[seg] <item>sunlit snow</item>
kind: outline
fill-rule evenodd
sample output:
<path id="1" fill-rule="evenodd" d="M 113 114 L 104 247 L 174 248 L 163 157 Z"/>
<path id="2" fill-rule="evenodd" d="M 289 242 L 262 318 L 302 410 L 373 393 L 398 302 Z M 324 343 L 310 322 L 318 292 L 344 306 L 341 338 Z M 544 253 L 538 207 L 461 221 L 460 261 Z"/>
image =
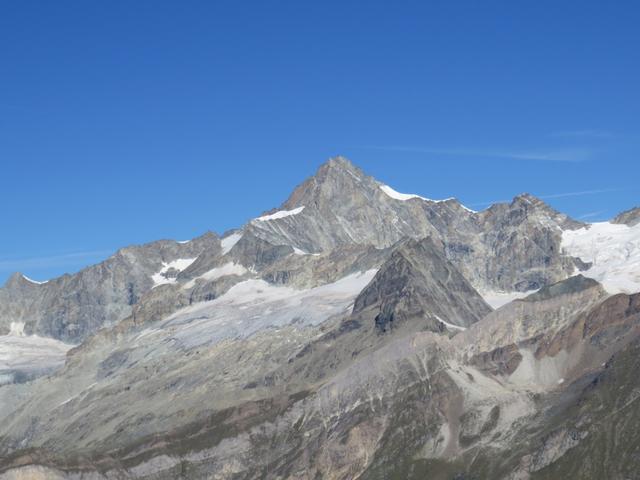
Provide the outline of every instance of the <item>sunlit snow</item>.
<path id="1" fill-rule="evenodd" d="M 151 277 L 154 282 L 154 287 L 165 284 L 173 283 L 177 282 L 175 278 L 168 278 L 163 274 L 166 274 L 169 270 L 174 269 L 178 271 L 182 271 L 189 267 L 197 258 L 191 258 L 189 259 L 179 259 L 169 262 L 163 262 L 161 270 L 154 274 Z"/>
<path id="2" fill-rule="evenodd" d="M 385 194 L 394 199 L 402 201 L 406 201 L 411 199 L 418 198 L 424 200 L 429 200 L 425 198 L 418 195 L 412 194 L 406 194 L 398 192 L 389 186 L 387 185 L 380 185 L 380 188 Z"/>
<path id="3" fill-rule="evenodd" d="M 242 237 L 242 233 L 232 233 L 221 240 L 222 251 L 222 255 L 224 255 L 230 251 L 233 247 Z"/>
<path id="4" fill-rule="evenodd" d="M 63 365 L 65 360 L 66 352 L 73 346 L 54 339 L 41 337 L 35 335 L 29 336 L 23 336 L 24 323 L 15 331 L 15 322 L 12 326 L 12 334 L 0 336 L 0 384 L 12 382 L 16 372 L 28 373 L 50 371 Z"/>
<path id="5" fill-rule="evenodd" d="M 417 198 L 428 202 L 437 203 L 441 203 L 453 200 L 456 199 L 452 197 L 441 200 L 435 200 L 427 198 L 414 194 L 407 194 L 398 192 L 389 186 L 381 183 L 380 188 L 385 194 L 391 198 L 402 201 L 405 201 Z M 465 210 L 471 213 L 477 213 L 476 211 L 472 210 L 461 204 L 460 204 Z"/>
<path id="6" fill-rule="evenodd" d="M 352 274 L 333 283 L 309 289 L 300 290 L 284 286 L 274 286 L 262 280 L 253 279 L 240 282 L 223 295 L 212 301 L 195 304 L 180 310 L 172 315 L 156 328 L 144 330 L 138 338 L 152 336 L 160 339 L 168 337 L 184 345 L 191 346 L 207 343 L 214 343 L 229 338 L 245 338 L 265 328 L 275 328 L 293 324 L 304 326 L 318 324 L 337 314 L 346 312 L 352 307 L 354 299 L 375 275 L 376 270 Z"/>
<path id="7" fill-rule="evenodd" d="M 489 304 L 493 309 L 497 309 L 510 302 L 514 300 L 523 298 L 535 292 L 535 290 L 529 290 L 531 291 L 524 292 L 512 291 L 514 292 L 491 291 L 481 291 L 479 292 L 487 304 Z"/>
<path id="8" fill-rule="evenodd" d="M 450 329 L 462 331 L 466 330 L 466 327 L 464 327 L 452 324 L 444 320 L 443 319 L 436 315 L 436 319 L 444 325 L 448 329 Z"/>
<path id="9" fill-rule="evenodd" d="M 10 325 L 10 331 L 9 335 L 18 336 L 24 336 L 24 331 L 25 323 L 23 322 L 11 322 Z"/>
<path id="10" fill-rule="evenodd" d="M 27 281 L 33 284 L 40 285 L 48 283 L 48 279 L 47 281 L 40 281 L 34 280 L 30 278 L 23 274 L 22 277 Z"/>
<path id="11" fill-rule="evenodd" d="M 199 276 L 191 280 L 184 285 L 185 288 L 192 288 L 195 284 L 197 279 L 207 280 L 211 281 L 228 275 L 242 275 L 248 272 L 247 269 L 240 264 L 230 262 L 218 267 L 214 268 Z"/>
<path id="12" fill-rule="evenodd" d="M 562 235 L 562 247 L 565 253 L 571 256 L 580 258 L 584 262 L 593 263 L 590 269 L 579 273 L 599 281 L 609 293 L 635 293 L 640 291 L 640 224 L 630 227 L 623 224 L 615 224 L 608 222 L 599 222 L 578 230 L 565 230 Z"/>
<path id="13" fill-rule="evenodd" d="M 267 221 L 279 219 L 298 214 L 303 211 L 305 207 L 301 206 L 292 210 L 284 210 L 278 211 L 272 214 L 259 217 L 254 220 L 256 221 Z"/>
<path id="14" fill-rule="evenodd" d="M 296 247 L 293 247 L 295 256 L 296 255 L 305 255 L 318 256 L 321 254 L 319 253 L 310 253 L 300 249 Z"/>

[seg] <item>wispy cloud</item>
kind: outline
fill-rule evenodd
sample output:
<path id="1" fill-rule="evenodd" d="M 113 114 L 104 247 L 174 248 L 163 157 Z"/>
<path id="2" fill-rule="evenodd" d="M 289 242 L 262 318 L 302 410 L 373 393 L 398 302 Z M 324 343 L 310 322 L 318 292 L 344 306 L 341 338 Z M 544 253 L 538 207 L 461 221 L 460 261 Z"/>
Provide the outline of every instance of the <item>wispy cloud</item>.
<path id="1" fill-rule="evenodd" d="M 537 198 L 545 199 L 549 199 L 567 197 L 578 196 L 591 195 L 596 194 L 613 192 L 620 191 L 620 189 L 612 188 L 608 189 L 603 189 L 589 190 L 573 192 L 569 192 L 554 194 L 542 195 Z"/>
<path id="2" fill-rule="evenodd" d="M 362 148 L 400 152 L 422 153 L 438 155 L 475 157 L 517 160 L 544 161 L 567 162 L 578 162 L 590 159 L 593 155 L 593 151 L 586 148 L 562 148 L 542 150 L 497 149 L 477 148 L 443 148 L 421 147 L 399 146 L 363 146 Z"/>
<path id="3" fill-rule="evenodd" d="M 54 255 L 38 257 L 22 258 L 0 259 L 0 271 L 8 272 L 18 271 L 43 269 L 55 267 L 59 267 L 74 266 L 90 260 L 107 256 L 114 252 L 102 250 L 100 251 L 88 251 Z"/>
<path id="4" fill-rule="evenodd" d="M 554 132 L 549 135 L 557 138 L 599 138 L 597 139 L 611 138 L 615 136 L 613 133 L 608 131 L 595 129 L 586 129 L 582 130 L 577 130 Z"/>
<path id="5" fill-rule="evenodd" d="M 544 199 L 552 199 L 568 197 L 572 197 L 614 192 L 620 191 L 622 189 L 612 188 L 607 189 L 602 189 L 567 192 L 559 193 L 543 195 L 537 195 L 537 198 Z M 472 206 L 482 206 L 491 205 L 497 203 L 507 203 L 512 200 L 494 200 L 492 201 L 470 204 Z"/>
<path id="6" fill-rule="evenodd" d="M 598 210 L 600 211 L 589 212 L 581 215 L 576 218 L 581 219 L 587 219 L 591 218 L 598 217 L 605 213 L 605 211 L 603 210 Z"/>

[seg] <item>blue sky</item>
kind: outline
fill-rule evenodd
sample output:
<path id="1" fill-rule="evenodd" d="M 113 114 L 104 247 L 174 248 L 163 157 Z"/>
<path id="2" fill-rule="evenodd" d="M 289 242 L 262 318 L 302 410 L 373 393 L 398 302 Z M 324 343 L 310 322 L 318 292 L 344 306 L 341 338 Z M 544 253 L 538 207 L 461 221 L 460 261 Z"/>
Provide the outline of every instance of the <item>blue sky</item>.
<path id="1" fill-rule="evenodd" d="M 0 8 L 0 161 L 2 165 L 0 259 L 0 283 L 15 269 L 41 280 L 97 262 L 119 247 L 163 238 L 188 239 L 210 229 L 221 233 L 281 203 L 292 189 L 329 157 L 340 153 L 397 190 L 435 198 L 454 196 L 476 210 L 526 191 L 546 198 L 551 205 L 578 218 L 597 222 L 640 203 L 638 192 L 640 140 L 640 4 L 631 1 L 441 2 L 289 2 L 193 1 L 27 2 L 4 2 Z"/>

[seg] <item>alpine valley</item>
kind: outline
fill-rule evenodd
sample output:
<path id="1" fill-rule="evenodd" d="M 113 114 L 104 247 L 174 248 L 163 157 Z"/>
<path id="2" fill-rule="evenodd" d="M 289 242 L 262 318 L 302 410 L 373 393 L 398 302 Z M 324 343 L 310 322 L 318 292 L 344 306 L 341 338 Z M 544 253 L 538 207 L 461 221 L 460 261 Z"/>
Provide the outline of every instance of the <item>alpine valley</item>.
<path id="1" fill-rule="evenodd" d="M 209 232 L 186 243 L 167 240 L 123 248 L 100 264 L 41 283 L 15 273 L 0 291 L 0 480 L 53 479 L 230 479 L 443 479 L 640 479 L 640 207 L 622 213 L 608 222 L 584 224 L 561 213 L 526 193 L 476 213 L 455 199 L 435 200 L 398 192 L 366 174 L 343 157 L 328 160 L 279 207 L 222 236 Z"/>

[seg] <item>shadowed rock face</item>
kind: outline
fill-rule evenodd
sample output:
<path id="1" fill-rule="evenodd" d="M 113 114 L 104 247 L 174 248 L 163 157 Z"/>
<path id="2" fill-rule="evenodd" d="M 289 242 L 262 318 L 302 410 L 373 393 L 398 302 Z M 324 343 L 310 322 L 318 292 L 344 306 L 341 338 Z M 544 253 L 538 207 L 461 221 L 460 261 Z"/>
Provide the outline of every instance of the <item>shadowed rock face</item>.
<path id="1" fill-rule="evenodd" d="M 35 478 L 84 479 L 257 479 L 418 479 L 633 478 L 637 450 L 637 343 L 640 336 L 640 294 L 611 296 L 595 281 L 573 273 L 577 262 L 560 251 L 561 232 L 583 226 L 527 194 L 475 214 L 455 200 L 435 201 L 393 193 L 343 158 L 335 158 L 297 188 L 279 210 L 272 210 L 220 239 L 212 233 L 187 243 L 164 241 L 122 250 L 101 264 L 39 286 L 16 274 L 0 292 L 0 333 L 12 332 L 4 344 L 21 345 L 23 331 L 82 343 L 60 358 L 69 345 L 51 343 L 58 364 L 19 381 L 0 382 L 0 479 Z M 476 289 L 538 291 L 492 311 Z M 23 337 L 36 346 L 38 337 Z"/>
<path id="2" fill-rule="evenodd" d="M 445 257 L 441 247 L 436 246 L 431 238 L 421 240 L 407 240 L 398 245 L 371 282 L 356 299 L 353 312 L 355 316 L 363 317 L 365 310 L 375 316 L 375 323 L 380 333 L 401 326 L 404 322 L 416 320 L 421 328 L 425 328 L 438 332 L 446 330 L 446 326 L 443 321 L 455 326 L 466 327 L 479 320 L 492 310 L 469 283 Z"/>

